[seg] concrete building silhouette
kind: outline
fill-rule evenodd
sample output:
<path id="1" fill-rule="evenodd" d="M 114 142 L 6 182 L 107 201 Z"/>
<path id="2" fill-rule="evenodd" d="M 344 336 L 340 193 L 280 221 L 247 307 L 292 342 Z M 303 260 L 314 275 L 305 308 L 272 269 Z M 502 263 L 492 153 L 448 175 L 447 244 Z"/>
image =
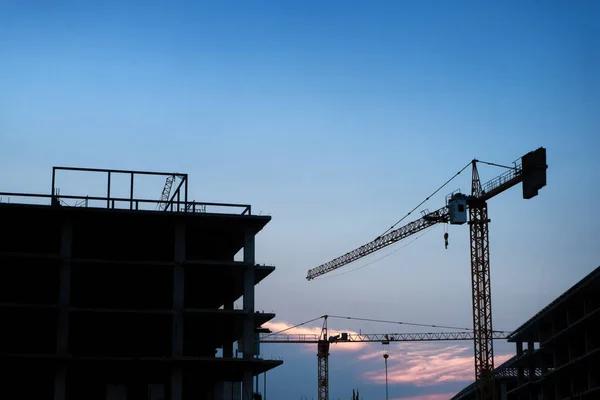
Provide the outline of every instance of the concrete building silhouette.
<path id="1" fill-rule="evenodd" d="M 574 399 L 595 400 L 600 398 L 600 267 L 598 267 L 516 329 L 507 340 L 516 344 L 516 355 L 494 370 L 495 388 L 495 399 L 504 400 L 536 399 L 545 400 Z M 475 400 L 477 386 L 473 383 L 455 395 L 451 400 Z"/>
<path id="2" fill-rule="evenodd" d="M 51 194 L 0 192 L 0 316 L 2 320 L 0 358 L 3 368 L 3 399 L 142 399 L 161 400 L 254 398 L 253 377 L 279 365 L 282 361 L 258 359 L 257 338 L 261 325 L 273 318 L 274 314 L 256 312 L 254 305 L 255 286 L 273 271 L 275 267 L 256 264 L 255 237 L 270 220 L 269 216 L 252 215 L 250 205 L 195 202 L 188 200 L 188 175 L 138 171 L 53 167 Z M 56 186 L 56 176 L 70 172 L 105 175 L 107 193 L 101 196 L 61 195 Z M 142 175 L 166 178 L 161 199 L 136 198 L 134 185 Z M 129 196 L 114 196 L 116 176 L 126 179 Z M 242 297 L 243 309 L 234 309 L 234 302 Z"/>

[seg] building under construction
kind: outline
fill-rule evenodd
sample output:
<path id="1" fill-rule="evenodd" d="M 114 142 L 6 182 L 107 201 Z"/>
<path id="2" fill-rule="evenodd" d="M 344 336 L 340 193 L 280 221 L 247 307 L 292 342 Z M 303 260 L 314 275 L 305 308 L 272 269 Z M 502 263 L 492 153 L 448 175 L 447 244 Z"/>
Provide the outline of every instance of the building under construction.
<path id="1" fill-rule="evenodd" d="M 505 400 L 537 399 L 544 400 L 575 399 L 600 399 L 600 319 L 600 266 L 540 311 L 511 334 L 508 340 L 516 344 L 516 355 L 494 370 L 496 399 Z M 471 384 L 452 398 L 452 400 L 468 400 L 476 398 L 476 384 Z"/>
<path id="2" fill-rule="evenodd" d="M 0 193 L 0 311 L 2 320 L 0 356 L 3 368 L 1 398 L 14 399 L 115 399 L 142 399 L 161 400 L 254 398 L 253 377 L 283 363 L 257 358 L 257 333 L 262 325 L 275 315 L 255 312 L 254 301 L 255 286 L 273 271 L 275 267 L 258 265 L 255 258 L 255 235 L 270 221 L 270 217 L 252 215 L 250 205 L 203 203 L 188 200 L 188 175 L 151 172 L 54 167 L 52 175 L 52 194 Z M 69 172 L 104 174 L 107 194 L 93 197 L 85 194 L 59 195 L 56 177 Z M 139 177 L 159 176 L 166 183 L 161 195 L 159 186 L 155 199 L 137 198 L 134 185 Z M 115 197 L 115 178 L 126 181 L 128 196 Z M 234 302 L 241 298 L 242 309 L 234 309 Z"/>

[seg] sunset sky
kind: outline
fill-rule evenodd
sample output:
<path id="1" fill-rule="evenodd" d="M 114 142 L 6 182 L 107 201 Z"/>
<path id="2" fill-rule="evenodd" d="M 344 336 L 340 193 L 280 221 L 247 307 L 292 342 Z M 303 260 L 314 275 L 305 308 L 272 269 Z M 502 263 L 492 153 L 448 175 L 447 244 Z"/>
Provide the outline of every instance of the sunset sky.
<path id="1" fill-rule="evenodd" d="M 445 250 L 441 225 L 365 259 L 308 283 L 306 271 L 376 238 L 474 158 L 506 165 L 541 145 L 548 149 L 548 184 L 535 199 L 523 200 L 517 187 L 489 201 L 493 318 L 495 330 L 512 330 L 600 264 L 600 221 L 596 213 L 600 176 L 598 116 L 600 108 L 600 2 L 594 1 L 431 1 L 273 1 L 130 1 L 0 0 L 0 191 L 49 192 L 52 165 L 188 172 L 192 197 L 199 201 L 250 203 L 254 212 L 271 215 L 272 221 L 257 238 L 257 262 L 274 265 L 278 269 L 257 287 L 257 309 L 278 314 L 270 326 L 274 331 L 327 314 L 468 328 L 472 327 L 468 226 L 449 226 L 449 247 Z M 406 400 L 444 400 L 473 381 L 473 350 L 470 341 L 389 345 L 390 398 Z M 357 387 L 366 399 L 384 398 L 382 344 L 333 345 L 330 363 L 331 399 L 348 399 Z M 269 344 L 262 347 L 263 357 L 284 359 L 284 365 L 267 375 L 268 400 L 316 399 L 316 345 Z M 331 330 L 370 333 L 434 331 L 426 328 L 331 318 Z M 418 211 L 442 207 L 449 192 L 470 189 L 470 174 L 463 173 L 406 220 L 418 218 Z M 81 177 L 58 183 L 61 190 L 92 194 L 103 187 Z M 159 199 L 164 181 L 141 183 L 142 195 Z M 495 348 L 497 365 L 514 353 L 514 346 L 498 342 Z M 480 173 L 484 181 L 504 172 L 500 167 L 481 166 Z M 317 322 L 301 328 L 319 330 Z"/>

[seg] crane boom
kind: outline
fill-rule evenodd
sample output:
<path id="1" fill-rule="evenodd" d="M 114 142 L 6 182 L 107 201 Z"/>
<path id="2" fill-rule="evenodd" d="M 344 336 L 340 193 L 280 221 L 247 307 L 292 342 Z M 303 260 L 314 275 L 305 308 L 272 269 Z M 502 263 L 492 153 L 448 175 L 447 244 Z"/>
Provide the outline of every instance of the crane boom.
<path id="1" fill-rule="evenodd" d="M 374 240 L 362 246 L 343 255 L 317 267 L 309 270 L 306 279 L 310 280 L 353 262 L 379 250 L 441 222 L 447 222 L 449 216 L 447 206 L 425 215 L 421 218 L 406 225 L 400 228 L 378 237 Z"/>
<path id="2" fill-rule="evenodd" d="M 473 332 L 468 331 L 464 332 L 445 332 L 423 333 L 402 333 L 380 334 L 359 334 L 347 333 L 329 337 L 329 342 L 334 343 L 359 342 L 408 342 L 431 341 L 448 341 L 473 340 L 475 336 Z M 259 341 L 262 343 L 319 343 L 319 335 L 315 334 L 261 334 Z M 493 334 L 493 339 L 507 339 L 511 332 L 495 331 Z"/>
<path id="3" fill-rule="evenodd" d="M 161 194 L 161 198 L 158 204 L 157 205 L 157 209 L 160 210 L 166 210 L 168 206 L 168 202 L 170 193 L 173 185 L 176 179 L 176 175 L 174 174 L 172 175 L 167 176 L 165 183 L 165 185 Z"/>

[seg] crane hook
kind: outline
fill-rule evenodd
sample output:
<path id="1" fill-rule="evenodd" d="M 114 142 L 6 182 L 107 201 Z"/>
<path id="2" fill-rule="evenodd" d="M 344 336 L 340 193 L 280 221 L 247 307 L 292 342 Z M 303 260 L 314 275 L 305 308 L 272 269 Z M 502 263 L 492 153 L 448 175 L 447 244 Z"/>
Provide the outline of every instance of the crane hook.
<path id="1" fill-rule="evenodd" d="M 446 233 L 444 233 L 445 247 L 447 250 L 448 246 L 448 239 L 449 235 L 446 231 Z"/>

